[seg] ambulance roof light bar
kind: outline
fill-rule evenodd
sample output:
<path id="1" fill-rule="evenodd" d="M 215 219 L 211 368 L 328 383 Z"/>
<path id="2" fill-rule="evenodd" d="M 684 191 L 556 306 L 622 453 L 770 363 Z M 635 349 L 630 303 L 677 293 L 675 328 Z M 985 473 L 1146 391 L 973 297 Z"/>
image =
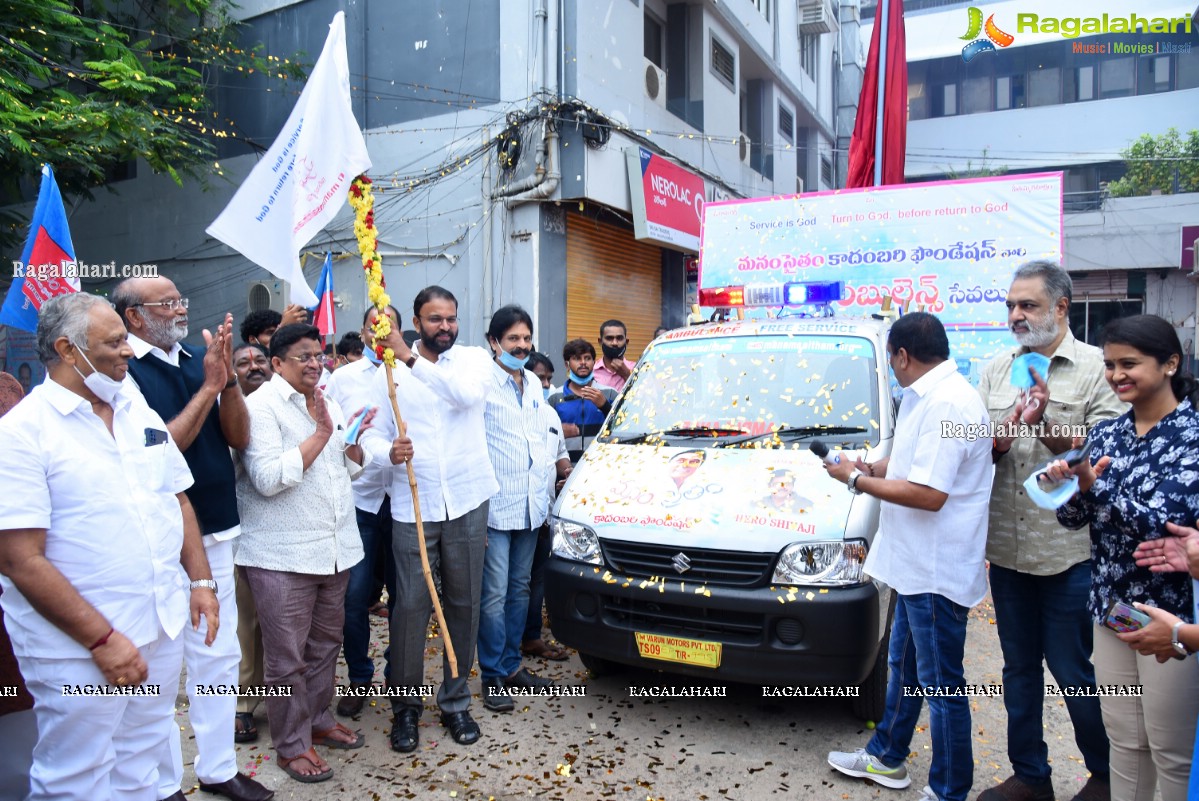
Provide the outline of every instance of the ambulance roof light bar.
<path id="1" fill-rule="evenodd" d="M 764 284 L 751 284 L 699 290 L 699 305 L 710 307 L 809 306 L 827 307 L 843 297 L 843 282 L 795 282 Z"/>

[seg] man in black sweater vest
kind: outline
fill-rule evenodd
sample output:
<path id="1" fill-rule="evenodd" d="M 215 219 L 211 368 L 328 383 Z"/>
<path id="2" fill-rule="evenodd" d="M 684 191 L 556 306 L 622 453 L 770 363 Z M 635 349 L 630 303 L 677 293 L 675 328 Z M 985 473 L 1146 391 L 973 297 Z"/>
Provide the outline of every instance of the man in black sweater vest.
<path id="1" fill-rule="evenodd" d="M 239 801 L 267 801 L 274 793 L 238 771 L 233 737 L 237 695 L 204 693 L 209 685 L 237 686 L 241 653 L 236 630 L 237 617 L 233 571 L 233 540 L 240 532 L 236 500 L 234 469 L 229 448 L 244 449 L 249 441 L 249 416 L 231 364 L 233 318 L 228 314 L 213 336 L 204 330 L 207 349 L 181 344 L 188 331 L 187 302 L 170 279 L 160 277 L 125 280 L 113 290 L 113 301 L 129 332 L 128 340 L 136 358 L 129 361 L 129 374 L 151 407 L 165 420 L 196 481 L 186 493 L 198 517 L 225 625 L 221 627 L 210 648 L 187 626 L 183 632 L 190 716 L 198 751 L 194 767 L 201 789 Z M 180 744 L 176 738 L 170 760 L 164 758 L 159 768 L 158 798 L 181 799 L 182 763 Z"/>

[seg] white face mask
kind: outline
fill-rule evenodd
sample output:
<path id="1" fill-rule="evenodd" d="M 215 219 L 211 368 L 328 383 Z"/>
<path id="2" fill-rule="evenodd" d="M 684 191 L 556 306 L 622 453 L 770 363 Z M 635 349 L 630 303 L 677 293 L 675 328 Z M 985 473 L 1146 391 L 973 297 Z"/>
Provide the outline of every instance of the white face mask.
<path id="1" fill-rule="evenodd" d="M 92 370 L 91 374 L 84 376 L 77 366 L 72 365 L 75 370 L 83 379 L 85 386 L 104 402 L 111 405 L 119 393 L 122 383 L 98 371 L 90 361 L 82 349 L 78 351 Z"/>

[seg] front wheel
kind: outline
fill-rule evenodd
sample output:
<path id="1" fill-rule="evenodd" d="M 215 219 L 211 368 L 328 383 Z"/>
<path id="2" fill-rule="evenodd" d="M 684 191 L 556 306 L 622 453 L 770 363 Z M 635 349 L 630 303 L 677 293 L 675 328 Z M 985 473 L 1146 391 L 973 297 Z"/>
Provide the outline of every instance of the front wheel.
<path id="1" fill-rule="evenodd" d="M 888 665 L 888 645 L 885 639 L 879 648 L 874 666 L 865 681 L 858 687 L 858 696 L 852 699 L 852 711 L 855 716 L 865 721 L 880 722 L 885 708 L 886 696 L 889 672 Z"/>
<path id="2" fill-rule="evenodd" d="M 853 699 L 852 711 L 855 716 L 863 720 L 880 723 L 886 707 L 886 698 L 889 675 L 889 644 L 896 600 L 893 592 L 889 607 L 887 623 L 872 670 L 865 680 L 859 687 L 858 696 Z"/>

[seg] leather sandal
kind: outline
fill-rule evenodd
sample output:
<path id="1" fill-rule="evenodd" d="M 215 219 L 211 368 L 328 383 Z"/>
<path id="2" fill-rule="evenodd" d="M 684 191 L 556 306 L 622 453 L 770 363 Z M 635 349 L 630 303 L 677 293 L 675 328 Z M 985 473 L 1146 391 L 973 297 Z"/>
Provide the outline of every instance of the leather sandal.
<path id="1" fill-rule="evenodd" d="M 244 743 L 253 742 L 258 739 L 259 733 L 254 722 L 253 714 L 247 712 L 235 713 L 235 726 L 234 739 L 235 743 Z"/>
<path id="2" fill-rule="evenodd" d="M 559 644 L 546 642 L 543 638 L 538 640 L 527 641 L 521 645 L 521 651 L 523 655 L 555 661 L 565 661 L 570 657 L 567 650 Z"/>
<path id="3" fill-rule="evenodd" d="M 333 775 L 333 768 L 326 766 L 325 770 L 320 771 L 320 761 L 314 750 L 311 748 L 307 751 L 291 758 L 277 757 L 277 763 L 281 769 L 294 779 L 303 783 L 316 783 L 330 779 Z M 320 772 L 313 774 L 305 774 L 290 766 L 298 760 L 303 760 Z"/>

